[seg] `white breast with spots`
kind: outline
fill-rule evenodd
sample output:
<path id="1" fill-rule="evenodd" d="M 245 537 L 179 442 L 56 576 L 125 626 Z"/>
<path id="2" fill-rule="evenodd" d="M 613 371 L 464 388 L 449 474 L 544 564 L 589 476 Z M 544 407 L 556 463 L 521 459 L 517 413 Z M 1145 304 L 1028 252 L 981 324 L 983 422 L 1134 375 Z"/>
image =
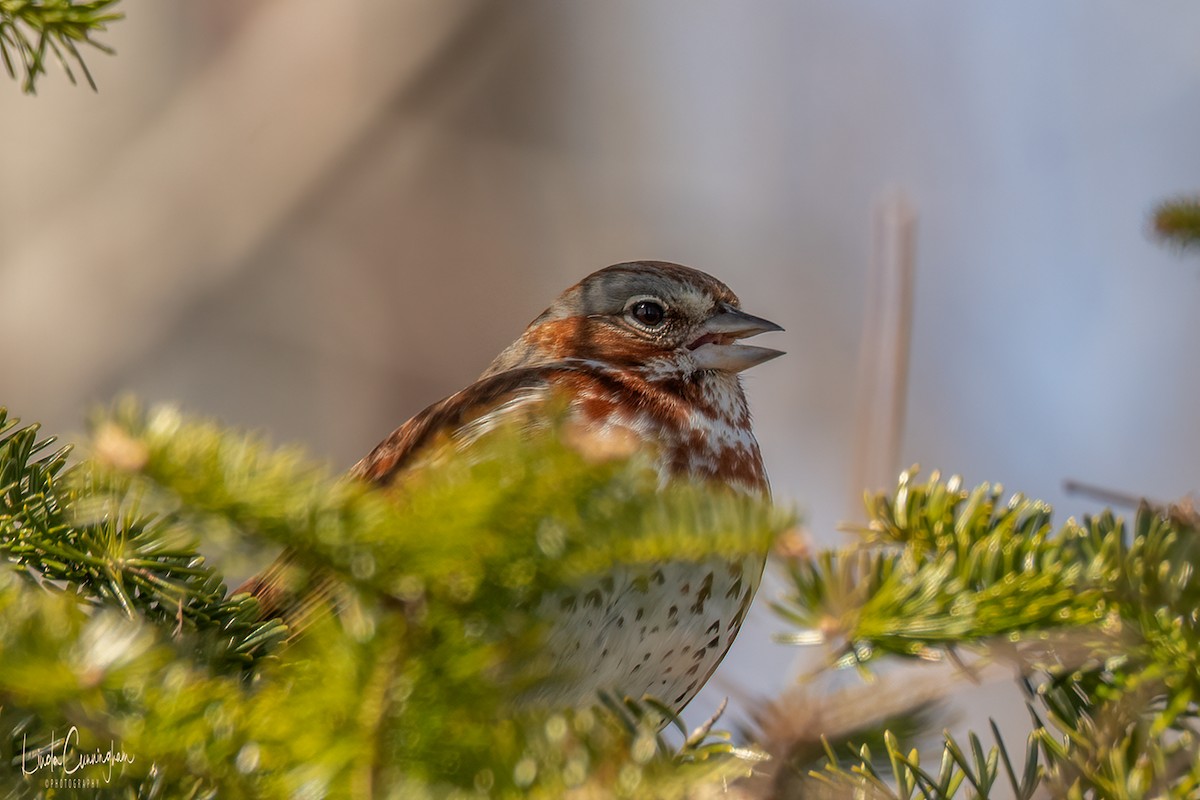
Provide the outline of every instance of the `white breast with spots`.
<path id="1" fill-rule="evenodd" d="M 760 582 L 766 554 L 732 562 L 716 558 L 697 563 L 675 562 L 618 568 L 611 574 L 587 580 L 572 591 L 552 595 L 543 600 L 537 616 L 550 622 L 544 644 L 556 679 L 539 687 L 527 700 L 549 707 L 579 707 L 596 703 L 598 690 L 639 699 L 650 695 L 677 711 L 683 708 L 707 681 L 734 640 Z M 679 469 L 698 478 L 711 478 L 723 458 L 736 458 L 754 466 L 743 480 L 726 481 L 736 489 L 758 495 L 765 493 L 758 448 L 750 429 L 745 399 L 735 378 L 702 386 L 702 401 L 688 417 L 683 430 L 665 431 L 663 423 L 650 415 L 613 409 L 607 417 L 588 421 L 592 432 L 601 437 L 630 437 L 648 445 L 673 440 L 686 446 L 686 467 L 668 456 L 662 459 L 663 483 L 678 477 Z M 581 390 L 580 405 L 605 396 L 591 387 Z M 518 397 L 505 412 L 511 413 L 525 406 L 533 398 Z M 603 535 L 603 524 L 598 525 L 597 535 Z"/>
<path id="2" fill-rule="evenodd" d="M 672 562 L 636 571 L 624 568 L 607 577 L 590 580 L 573 593 L 545 599 L 539 612 L 553 622 L 546 643 L 553 660 L 557 681 L 541 688 L 535 701 L 556 707 L 585 706 L 595 702 L 599 690 L 636 699 L 652 696 L 678 712 L 693 698 L 721 661 L 744 619 L 764 568 L 762 558 L 749 558 L 737 565 L 715 560 L 701 563 Z"/>

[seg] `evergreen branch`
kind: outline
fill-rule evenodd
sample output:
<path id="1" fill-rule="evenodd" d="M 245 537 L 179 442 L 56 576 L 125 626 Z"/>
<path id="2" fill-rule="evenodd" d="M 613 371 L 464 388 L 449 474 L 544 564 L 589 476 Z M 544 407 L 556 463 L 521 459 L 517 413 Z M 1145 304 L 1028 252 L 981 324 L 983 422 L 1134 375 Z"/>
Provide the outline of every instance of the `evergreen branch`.
<path id="1" fill-rule="evenodd" d="M 1186 197 L 1163 202 L 1153 212 L 1153 232 L 1161 239 L 1169 243 L 1185 248 L 1200 246 L 1200 197 Z"/>
<path id="2" fill-rule="evenodd" d="M 97 87 L 78 46 L 84 44 L 111 55 L 112 49 L 92 38 L 93 34 L 106 31 L 109 23 L 122 19 L 124 15 L 113 11 L 119 0 L 0 0 L 0 60 L 11 78 L 18 78 L 18 64 L 23 77 L 23 90 L 30 94 L 36 93 L 36 80 L 46 72 L 46 61 L 50 54 L 57 60 L 71 83 L 76 84 L 75 69 L 79 70 L 94 92 Z"/>
<path id="3" fill-rule="evenodd" d="M 1040 779 L 1064 797 L 1197 796 L 1200 753 L 1195 726 L 1199 714 L 1200 582 L 1193 567 L 1200 555 L 1200 519 L 1191 507 L 1139 508 L 1131 531 L 1109 512 L 1051 530 L 1049 507 L 1017 495 L 1002 503 L 1000 489 L 985 484 L 968 493 L 956 479 L 943 483 L 936 475 L 920 486 L 909 472 L 893 495 L 868 498 L 871 520 L 858 547 L 791 560 L 792 591 L 776 610 L 801 629 L 784 640 L 802 644 L 831 643 L 837 665 L 860 665 L 889 654 L 939 659 L 965 643 L 989 657 L 1015 662 L 1032 699 L 1045 707 L 1046 725 L 1038 717 L 1034 736 L 1044 760 Z M 1024 791 L 1029 781 L 1018 780 L 1002 742 L 988 755 L 971 739 L 969 760 L 952 740 L 946 739 L 947 753 L 977 796 L 987 796 L 996 763 L 1003 762 L 1014 793 Z M 914 770 L 904 773 L 904 752 L 888 750 L 897 786 L 921 789 L 923 796 L 944 797 L 945 783 L 929 783 Z M 859 790 L 889 792 L 862 750 L 863 763 L 845 770 L 832 758 L 830 770 L 842 779 L 855 775 Z"/>
<path id="4" fill-rule="evenodd" d="M 944 701 L 956 687 L 944 674 L 917 674 L 917 670 L 906 668 L 874 681 L 836 689 L 825 684 L 840 682 L 804 680 L 753 711 L 754 728 L 746 733 L 751 741 L 761 742 L 772 757 L 759 771 L 753 782 L 771 791 L 758 791 L 754 796 L 789 797 L 808 796 L 815 784 L 810 772 L 823 769 L 830 751 L 841 754 L 868 752 L 873 759 L 871 766 L 880 772 L 896 767 L 887 747 L 889 739 L 905 742 L 907 748 L 928 752 L 945 711 Z"/>
<path id="5" fill-rule="evenodd" d="M 658 492 L 657 477 L 639 464 L 616 460 L 595 464 L 551 435 L 529 436 L 515 430 L 497 431 L 479 458 L 454 459 L 407 479 L 403 488 L 387 494 L 336 476 L 290 449 L 275 450 L 261 440 L 202 421 L 185 421 L 168 408 L 147 415 L 126 407 L 99 424 L 99 461 L 116 469 L 118 488 L 123 475 L 136 474 L 168 494 L 184 514 L 217 516 L 246 533 L 306 552 L 310 565 L 335 570 L 349 583 L 397 597 L 439 593 L 456 602 L 471 602 L 485 575 L 491 574 L 515 604 L 536 600 L 541 593 L 608 572 L 613 566 L 740 557 L 764 551 L 776 535 L 793 523 L 793 514 L 734 493 L 713 492 L 710 487 L 680 485 Z M 462 553 L 473 552 L 478 563 L 463 563 Z"/>
<path id="6" fill-rule="evenodd" d="M 548 656 L 536 649 L 538 627 L 528 618 L 540 598 L 611 570 L 615 565 L 740 556 L 763 551 L 775 534 L 791 525 L 791 515 L 741 497 L 684 486 L 660 492 L 656 477 L 638 465 L 617 461 L 593 463 L 551 435 L 529 437 L 506 429 L 476 446 L 486 454 L 477 459 L 453 459 L 407 480 L 402 491 L 386 494 L 335 476 L 292 451 L 275 451 L 261 441 L 161 409 L 148 415 L 127 407 L 99 424 L 97 461 L 108 465 L 115 491 L 132 478 L 199 530 L 214 516 L 236 527 L 244 536 L 271 539 L 297 549 L 301 565 L 333 572 L 358 593 L 360 610 L 369 617 L 400 613 L 407 619 L 402 637 L 403 680 L 410 684 L 403 715 L 391 720 L 389 762 L 408 765 L 407 774 L 445 781 L 450 777 L 429 769 L 443 760 L 448 741 L 456 744 L 455 774 L 471 776 L 494 768 L 496 759 L 531 747 L 519 725 L 478 723 L 512 716 L 511 698 L 527 695 L 540 681 L 570 678 L 550 674 Z M 691 753 L 688 770 L 708 770 L 743 760 L 733 748 L 706 747 Z"/>
<path id="7" fill-rule="evenodd" d="M 862 533 L 863 545 L 843 553 L 826 552 L 811 559 L 793 560 L 788 566 L 794 593 L 775 609 L 802 629 L 788 640 L 798 643 L 839 642 L 837 657 L 859 664 L 885 654 L 938 658 L 941 648 L 1029 631 L 1093 625 L 1104 616 L 1101 594 L 1085 581 L 1095 565 L 1073 556 L 1073 543 L 1087 533 L 1072 522 L 1052 537 L 1046 505 L 1017 496 L 1002 504 L 1002 489 L 985 484 L 967 493 L 956 480 L 943 483 L 936 473 L 923 486 L 912 483 L 912 473 L 905 473 L 894 497 L 879 496 L 868 500 L 871 522 Z"/>
<path id="8" fill-rule="evenodd" d="M 964 749 L 949 733 L 945 734 L 936 776 L 922 766 L 920 753 L 915 749 L 906 749 L 893 734 L 885 734 L 882 756 L 876 756 L 868 745 L 850 748 L 851 758 L 842 757 L 826 742 L 826 762 L 822 770 L 809 772 L 811 780 L 830 791 L 833 797 L 850 796 L 876 798 L 880 800 L 909 800 L 919 797 L 929 800 L 943 800 L 957 796 L 960 790 L 969 787 L 972 799 L 985 800 L 993 796 L 1029 800 L 1036 795 L 1042 780 L 1042 771 L 1039 765 L 1039 738 L 1036 732 L 1028 738 L 1024 761 L 1020 768 L 1020 776 L 994 722 L 990 725 L 997 744 L 985 751 L 978 736 L 969 733 L 968 746 Z"/>
<path id="9" fill-rule="evenodd" d="M 39 439 L 36 424 L 22 428 L 0 408 L 0 555 L 46 586 L 67 592 L 88 606 L 115 608 L 128 617 L 152 620 L 179 637 L 190 635 L 197 657 L 209 662 L 230 661 L 248 665 L 282 639 L 287 630 L 277 621 L 259 622 L 257 602 L 246 598 L 228 599 L 220 576 L 197 551 L 197 538 L 182 526 L 179 515 L 146 508 L 131 482 L 123 482 L 124 497 L 102 494 L 89 465 L 67 469 L 69 446 L 49 453 L 54 438 Z"/>
<path id="10" fill-rule="evenodd" d="M 1 549 L 22 573 L 0 571 L 0 719 L 9 735 L 9 785 L 20 793 L 41 795 L 17 769 L 29 755 L 72 749 L 61 733 L 72 726 L 80 732 L 75 751 L 114 741 L 138 758 L 103 793 L 151 797 L 214 796 L 290 797 L 299 794 L 440 794 L 463 788 L 501 796 L 559 797 L 569 791 L 609 796 L 682 797 L 699 782 L 720 782 L 747 774 L 758 756 L 706 727 L 674 751 L 659 736 L 665 709 L 651 700 L 561 713 L 541 712 L 519 701 L 540 680 L 555 679 L 538 650 L 537 597 L 595 575 L 621 557 L 661 560 L 682 546 L 682 558 L 704 559 L 756 549 L 791 522 L 791 515 L 731 497 L 684 488 L 664 494 L 637 464 L 596 463 L 554 442 L 502 433 L 480 446 L 495 457 L 446 467 L 391 496 L 335 477 L 294 451 L 272 449 L 260 440 L 161 410 L 148 414 L 128 405 L 96 425 L 90 460 L 71 469 L 28 429 L 0 420 Z M 235 537 L 291 545 L 303 563 L 330 571 L 354 591 L 339 618 L 319 617 L 303 638 L 278 649 L 276 631 L 251 624 L 255 600 L 225 597 L 219 573 L 198 558 L 195 541 L 217 549 Z M 692 503 L 702 507 L 681 518 L 700 528 L 656 530 Z M 249 681 L 237 655 L 255 655 Z M 500 469 L 496 462 L 530 465 L 524 470 Z"/>

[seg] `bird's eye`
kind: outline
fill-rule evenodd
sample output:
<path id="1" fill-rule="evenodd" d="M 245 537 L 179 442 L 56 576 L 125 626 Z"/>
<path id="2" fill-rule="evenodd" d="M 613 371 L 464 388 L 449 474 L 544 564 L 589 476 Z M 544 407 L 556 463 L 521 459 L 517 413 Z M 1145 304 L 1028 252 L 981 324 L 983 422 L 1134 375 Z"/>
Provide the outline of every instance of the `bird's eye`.
<path id="1" fill-rule="evenodd" d="M 640 300 L 632 305 L 629 310 L 630 315 L 639 323 L 647 327 L 653 328 L 658 326 L 663 322 L 665 315 L 665 310 L 661 304 L 652 300 Z"/>

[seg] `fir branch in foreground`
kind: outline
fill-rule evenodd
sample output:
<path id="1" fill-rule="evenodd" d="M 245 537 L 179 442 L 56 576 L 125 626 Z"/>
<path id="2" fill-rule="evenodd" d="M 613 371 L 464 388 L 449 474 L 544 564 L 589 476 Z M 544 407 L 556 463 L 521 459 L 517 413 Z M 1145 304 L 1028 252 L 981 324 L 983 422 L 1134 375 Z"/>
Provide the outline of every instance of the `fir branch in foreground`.
<path id="1" fill-rule="evenodd" d="M 1200 197 L 1171 199 L 1158 205 L 1153 214 L 1153 223 L 1154 233 L 1166 242 L 1186 248 L 1200 247 Z"/>
<path id="2" fill-rule="evenodd" d="M 69 470 L 31 430 L 9 425 L 0 436 L 0 468 L 6 505 L 0 524 L 8 557 L 24 570 L 0 570 L 0 741 L 8 746 L 0 779 L 20 797 L 44 794 L 21 770 L 28 754 L 115 745 L 133 756 L 100 796 L 438 796 L 464 790 L 483 795 L 685 797 L 698 783 L 717 785 L 748 773 L 756 756 L 703 727 L 675 752 L 658 735 L 669 715 L 651 700 L 558 712 L 514 703 L 538 680 L 555 679 L 537 645 L 537 596 L 608 568 L 619 559 L 703 558 L 760 548 L 791 521 L 791 515 L 741 498 L 683 488 L 663 493 L 639 465 L 615 461 L 592 463 L 554 438 L 499 434 L 481 450 L 496 457 L 445 466 L 394 497 L 342 479 L 293 450 L 272 448 L 259 439 L 162 408 L 148 414 L 128 405 L 97 421 L 88 461 Z M 302 638 L 245 668 L 221 653 L 240 652 L 263 633 L 221 615 L 251 600 L 224 597 L 221 576 L 194 552 L 195 540 L 215 556 L 234 539 L 291 545 L 303 564 L 322 567 L 352 590 L 341 615 L 318 618 Z M 684 524 L 661 531 L 664 509 L 685 509 Z M 150 569 L 157 578 L 138 585 L 125 570 Z M 210 633 L 225 642 L 215 658 L 203 645 Z M 78 741 L 64 741 L 64 730 L 75 728 Z"/>
<path id="3" fill-rule="evenodd" d="M 76 83 L 75 69 L 79 70 L 90 87 L 96 91 L 96 84 L 79 49 L 79 45 L 87 45 L 107 54 L 114 52 L 110 48 L 92 38 L 93 34 L 106 31 L 108 24 L 123 18 L 123 14 L 113 11 L 119 0 L 90 0 L 84 3 L 73 0 L 0 0 L 0 58 L 9 76 L 15 79 L 21 72 L 23 89 L 26 93 L 35 94 L 37 79 L 46 72 L 46 62 L 51 55 L 59 63 L 72 84 Z"/>
<path id="4" fill-rule="evenodd" d="M 993 722 L 991 728 L 998 744 L 986 750 L 978 736 L 970 734 L 965 749 L 947 734 L 936 769 L 924 764 L 917 750 L 904 748 L 893 734 L 885 733 L 882 757 L 865 745 L 858 748 L 853 760 L 841 757 L 827 745 L 824 770 L 812 772 L 813 783 L 804 796 L 837 798 L 866 797 L 875 800 L 913 800 L 917 798 L 953 798 L 963 789 L 973 798 L 1002 797 L 1029 800 L 1037 793 L 1042 776 L 1038 761 L 1037 735 L 1029 736 L 1024 763 L 1013 761 Z M 875 765 L 881 762 L 888 765 L 884 770 Z"/>
<path id="5" fill-rule="evenodd" d="M 405 621 L 398 643 L 404 694 L 403 713 L 385 713 L 387 761 L 411 778 L 457 781 L 487 772 L 497 784 L 530 789 L 556 785 L 558 769 L 570 773 L 589 761 L 558 764 L 561 748 L 534 746 L 513 716 L 522 707 L 512 701 L 531 692 L 542 681 L 571 679 L 551 672 L 552 655 L 539 648 L 538 599 L 621 565 L 632 565 L 738 556 L 765 550 L 775 534 L 791 525 L 792 515 L 743 496 L 682 486 L 661 490 L 656 475 L 639 462 L 614 459 L 597 462 L 566 445 L 551 430 L 539 436 L 504 428 L 471 449 L 477 456 L 447 460 L 406 479 L 402 491 L 387 493 L 335 476 L 291 450 L 275 450 L 254 438 L 162 409 L 146 414 L 125 408 L 100 425 L 108 444 L 97 456 L 114 467 L 118 487 L 126 475 L 179 506 L 179 515 L 197 530 L 216 517 L 248 537 L 271 540 L 293 547 L 300 565 L 331 572 L 359 595 L 359 613 L 377 622 L 399 616 Z M 523 784 L 525 770 L 513 772 L 512 762 L 541 764 L 538 780 Z M 730 760 L 706 758 L 704 768 Z"/>
<path id="6" fill-rule="evenodd" d="M 0 555 L 46 587 L 70 593 L 78 603 L 97 608 L 111 607 L 131 619 L 147 619 L 193 644 L 197 658 L 210 663 L 231 662 L 247 666 L 281 640 L 286 631 L 277 621 L 256 621 L 257 604 L 245 598 L 228 599 L 220 576 L 197 550 L 198 535 L 181 524 L 178 515 L 166 509 L 148 507 L 147 498 L 127 479 L 121 484 L 119 494 L 97 484 L 90 464 L 67 468 L 70 446 L 51 451 L 54 437 L 40 438 L 38 425 L 21 426 L 0 407 Z"/>
<path id="7" fill-rule="evenodd" d="M 1002 742 L 986 753 L 973 737 L 967 749 L 947 738 L 940 777 L 923 777 L 912 755 L 897 742 L 886 753 L 899 789 L 889 788 L 863 750 L 843 768 L 847 753 L 831 751 L 825 776 L 881 797 L 951 797 L 967 782 L 975 796 L 987 797 L 1000 765 L 1010 774 L 1008 790 L 1025 797 L 1030 774 L 1058 796 L 1088 798 L 1169 796 L 1193 798 L 1200 794 L 1200 740 L 1197 736 L 1200 693 L 1200 584 L 1194 566 L 1200 558 L 1200 520 L 1190 507 L 1156 509 L 1142 505 L 1130 530 L 1109 512 L 1051 529 L 1049 507 L 1016 495 L 1004 501 L 1000 487 L 985 485 L 966 492 L 956 478 L 944 483 L 936 474 L 922 485 L 908 471 L 894 494 L 867 498 L 871 520 L 854 548 L 794 559 L 789 568 L 793 588 L 777 610 L 800 629 L 785 641 L 831 645 L 834 664 L 860 666 L 890 656 L 958 660 L 964 646 L 981 658 L 1016 666 L 1037 721 L 1024 766 L 1011 763 Z"/>
<path id="8" fill-rule="evenodd" d="M 744 556 L 766 550 L 775 536 L 793 523 L 794 514 L 742 495 L 682 483 L 658 492 L 657 475 L 636 458 L 598 461 L 560 442 L 553 430 L 536 436 L 505 428 L 489 436 L 489 447 L 477 457 L 452 459 L 407 478 L 402 491 L 382 492 L 335 475 L 293 448 L 273 448 L 258 438 L 207 421 L 186 419 L 167 407 L 145 414 L 127 407 L 98 425 L 108 443 L 96 455 L 120 481 L 131 474 L 181 503 L 180 512 L 199 525 L 207 515 L 221 518 L 251 537 L 301 549 L 311 565 L 334 570 L 353 585 L 397 596 L 412 595 L 416 577 L 423 592 L 469 601 L 490 570 L 496 583 L 510 592 L 509 605 L 535 601 L 539 593 L 606 572 L 614 566 Z M 462 559 L 473 552 L 475 564 Z"/>

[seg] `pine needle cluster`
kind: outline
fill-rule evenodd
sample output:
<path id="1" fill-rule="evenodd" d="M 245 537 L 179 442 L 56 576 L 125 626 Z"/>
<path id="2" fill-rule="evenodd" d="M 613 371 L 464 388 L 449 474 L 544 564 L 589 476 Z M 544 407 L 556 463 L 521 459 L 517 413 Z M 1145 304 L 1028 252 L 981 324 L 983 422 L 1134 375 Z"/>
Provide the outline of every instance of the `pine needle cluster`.
<path id="1" fill-rule="evenodd" d="M 1184 248 L 1195 248 L 1200 246 L 1200 197 L 1192 196 L 1172 199 L 1160 203 L 1154 211 L 1153 218 L 1153 228 L 1156 235 L 1165 242 Z"/>
<path id="2" fill-rule="evenodd" d="M 46 64 L 52 58 L 57 61 L 72 84 L 76 83 L 76 69 L 80 72 L 90 87 L 96 91 L 96 85 L 79 48 L 86 45 L 108 54 L 113 52 L 110 48 L 93 38 L 94 34 L 104 32 L 109 24 L 124 17 L 115 8 L 119 0 L 0 0 L 0 58 L 10 78 L 21 76 L 23 90 L 30 94 L 36 93 L 37 79 L 46 73 Z"/>
<path id="3" fill-rule="evenodd" d="M 161 408 L 151 412 L 129 404 L 96 419 L 84 461 L 0 412 L 0 552 L 11 566 L 0 570 L 0 777 L 12 796 L 51 796 L 64 790 L 113 797 L 252 797 L 635 796 L 683 796 L 698 784 L 716 785 L 750 771 L 754 754 L 705 728 L 680 747 L 668 746 L 659 729 L 677 720 L 651 699 L 600 698 L 593 709 L 540 710 L 518 700 L 541 681 L 560 680 L 538 648 L 537 598 L 623 564 L 736 556 L 764 549 L 792 516 L 754 500 L 683 486 L 663 493 L 645 465 L 576 451 L 552 436 L 530 437 L 502 430 L 483 446 L 481 458 L 453 460 L 390 495 L 338 477 L 297 450 L 274 448 L 260 438 Z M 336 576 L 347 598 L 341 613 L 319 617 L 297 638 L 279 621 L 259 622 L 257 601 L 246 595 L 229 596 L 221 565 L 248 545 L 264 561 L 283 544 L 295 551 L 298 565 Z"/>
<path id="4" fill-rule="evenodd" d="M 518 700 L 542 681 L 560 680 L 539 648 L 538 598 L 622 565 L 740 555 L 765 548 L 793 523 L 792 515 L 751 500 L 684 485 L 663 493 L 647 464 L 577 451 L 552 435 L 531 438 L 500 430 L 475 459 L 450 459 L 389 495 L 338 477 L 300 452 L 206 421 L 128 404 L 96 419 L 83 461 L 0 412 L 0 591 L 0 777 L 14 798 L 77 791 L 112 797 L 472 796 L 687 797 L 720 790 L 744 797 L 829 796 L 1139 798 L 1200 796 L 1200 755 L 1196 727 L 1200 681 L 1199 518 L 1189 506 L 1140 507 L 1130 525 L 1108 512 L 1055 527 L 1049 506 L 986 484 L 967 491 L 958 480 L 905 472 L 895 492 L 867 497 L 870 520 L 851 547 L 811 554 L 803 548 L 782 548 L 789 588 L 775 610 L 795 628 L 785 642 L 826 647 L 830 666 L 869 672 L 888 661 L 1006 664 L 1026 691 L 1034 731 L 1021 749 L 970 734 L 963 743 L 947 735 L 936 755 L 907 742 L 926 723 L 920 712 L 893 714 L 875 731 L 827 737 L 819 754 L 762 740 L 777 760 L 764 770 L 759 752 L 705 726 L 672 748 L 659 729 L 680 722 L 654 700 L 600 696 L 592 709 L 537 709 Z M 295 551 L 298 569 L 335 575 L 347 598 L 339 614 L 320 617 L 300 637 L 280 621 L 260 621 L 256 599 L 228 593 L 224 569 L 249 554 L 261 564 L 282 545 Z"/>
<path id="5" fill-rule="evenodd" d="M 1195 567 L 1200 557 L 1200 518 L 1189 506 L 1139 508 L 1131 526 L 1108 512 L 1053 528 L 1049 506 L 986 484 L 968 492 L 956 478 L 945 482 L 936 474 L 921 484 L 909 470 L 893 494 L 868 497 L 871 523 L 859 531 L 854 547 L 793 560 L 788 567 L 792 590 L 776 608 L 798 628 L 786 641 L 829 647 L 832 665 L 865 670 L 886 659 L 953 661 L 962 665 L 998 662 L 1014 667 L 1027 694 L 1034 729 L 1021 754 L 1011 753 L 992 724 L 996 744 L 987 749 L 974 733 L 964 745 L 947 735 L 939 758 L 923 762 L 919 751 L 885 731 L 881 749 L 826 745 L 824 764 L 792 763 L 778 785 L 818 784 L 837 797 L 849 792 L 880 798 L 1032 797 L 1039 792 L 1067 798 L 1200 797 L 1200 749 L 1196 728 L 1200 680 L 1200 583 Z"/>

